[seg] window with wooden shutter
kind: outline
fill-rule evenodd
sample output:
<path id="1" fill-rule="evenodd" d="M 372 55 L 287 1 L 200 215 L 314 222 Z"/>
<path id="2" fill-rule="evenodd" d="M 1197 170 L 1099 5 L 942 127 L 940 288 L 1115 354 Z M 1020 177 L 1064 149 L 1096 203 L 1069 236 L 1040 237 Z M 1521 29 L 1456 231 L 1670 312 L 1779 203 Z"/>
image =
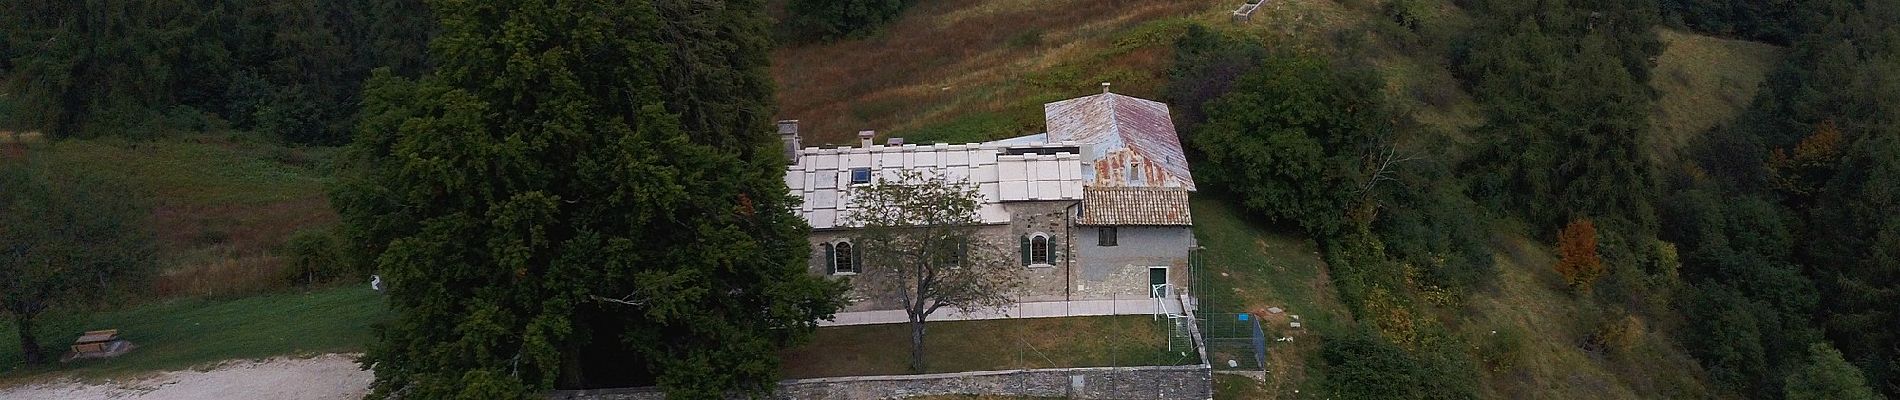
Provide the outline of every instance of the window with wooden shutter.
<path id="1" fill-rule="evenodd" d="M 1020 259 L 1021 265 L 1026 266 L 1031 265 L 1030 254 L 1030 240 L 1029 236 L 1025 235 L 1020 237 Z"/>
<path id="2" fill-rule="evenodd" d="M 824 256 L 823 261 L 826 266 L 826 274 L 836 274 L 837 270 L 835 251 L 831 243 L 824 243 L 820 245 L 824 251 Z"/>
<path id="3" fill-rule="evenodd" d="M 1117 246 L 1118 242 L 1117 231 L 1116 227 L 1100 227 L 1098 230 L 1098 246 L 1106 247 Z"/>

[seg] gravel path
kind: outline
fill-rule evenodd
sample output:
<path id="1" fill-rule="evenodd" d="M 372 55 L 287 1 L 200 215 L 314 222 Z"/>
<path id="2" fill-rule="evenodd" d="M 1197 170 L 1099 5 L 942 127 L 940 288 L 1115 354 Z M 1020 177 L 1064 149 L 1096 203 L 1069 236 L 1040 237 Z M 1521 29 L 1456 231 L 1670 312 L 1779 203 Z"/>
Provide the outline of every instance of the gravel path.
<path id="1" fill-rule="evenodd" d="M 374 375 L 368 371 L 360 370 L 353 354 L 329 354 L 310 358 L 277 358 L 260 361 L 241 361 L 226 363 L 204 371 L 192 370 L 166 372 L 132 381 L 95 384 L 71 381 L 32 384 L 0 389 L 0 399 L 15 400 L 81 400 L 94 399 L 157 400 L 234 399 L 338 400 L 361 399 Z"/>

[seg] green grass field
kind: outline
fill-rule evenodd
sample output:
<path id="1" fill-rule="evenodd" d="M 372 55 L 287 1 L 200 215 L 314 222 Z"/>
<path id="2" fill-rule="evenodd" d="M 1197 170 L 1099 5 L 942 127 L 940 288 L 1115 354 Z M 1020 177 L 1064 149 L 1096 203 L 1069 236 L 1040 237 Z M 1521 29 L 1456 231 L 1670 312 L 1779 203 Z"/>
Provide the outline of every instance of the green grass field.
<path id="1" fill-rule="evenodd" d="M 81 361 L 24 369 L 16 328 L 11 321 L 0 322 L 0 383 L 56 373 L 70 373 L 83 378 L 110 378 L 154 371 L 178 370 L 229 359 L 252 359 L 286 355 L 310 355 L 341 352 L 360 352 L 372 338 L 371 325 L 389 316 L 380 295 L 363 286 L 352 285 L 303 293 L 272 294 L 233 300 L 179 299 L 113 311 L 82 315 L 49 313 L 38 324 L 39 340 L 56 358 L 80 332 L 97 329 L 120 329 L 121 336 L 139 347 L 133 351 L 114 359 Z"/>
<path id="2" fill-rule="evenodd" d="M 1156 322 L 1149 316 L 1115 316 L 931 322 L 927 324 L 926 348 L 927 372 L 948 372 L 1067 367 L 1176 365 L 1197 364 L 1200 358 L 1190 349 L 1181 347 L 1169 352 L 1166 321 Z M 881 324 L 821 328 L 812 342 L 784 352 L 783 376 L 788 379 L 842 376 L 908 374 L 909 370 L 910 331 L 908 324 Z"/>
<path id="3" fill-rule="evenodd" d="M 1259 226 L 1237 206 L 1218 195 L 1202 194 L 1191 198 L 1196 237 L 1204 249 L 1198 293 L 1201 303 L 1201 314 L 1245 312 L 1260 316 L 1269 335 L 1296 337 L 1293 342 L 1268 342 L 1267 381 L 1261 382 L 1244 377 L 1224 376 L 1215 385 L 1220 398 L 1250 398 L 1255 394 L 1272 394 L 1283 397 L 1298 398 L 1295 390 L 1313 394 L 1317 388 L 1317 371 L 1305 367 L 1319 349 L 1319 335 L 1350 322 L 1315 247 L 1304 237 Z M 1307 328 L 1301 332 L 1288 328 L 1289 315 L 1300 315 Z M 1281 307 L 1286 314 L 1275 315 L 1267 312 L 1268 307 Z M 1220 355 L 1210 354 L 1220 364 Z"/>
<path id="4" fill-rule="evenodd" d="M 1652 73 L 1651 85 L 1660 95 L 1651 119 L 1655 135 L 1649 144 L 1653 147 L 1652 156 L 1660 160 L 1674 159 L 1677 150 L 1712 127 L 1732 120 L 1750 104 L 1766 75 L 1781 56 L 1782 49 L 1767 44 L 1710 37 L 1666 29 L 1658 33 L 1665 46 Z"/>

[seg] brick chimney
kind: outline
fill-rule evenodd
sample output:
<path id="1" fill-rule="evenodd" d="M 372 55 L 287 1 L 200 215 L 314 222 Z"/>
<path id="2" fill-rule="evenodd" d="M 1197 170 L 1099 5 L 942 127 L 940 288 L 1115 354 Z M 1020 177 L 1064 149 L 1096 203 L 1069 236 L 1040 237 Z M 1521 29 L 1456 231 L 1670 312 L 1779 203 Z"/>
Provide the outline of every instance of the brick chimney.
<path id="1" fill-rule="evenodd" d="M 874 130 L 863 130 L 857 133 L 861 148 L 869 148 L 873 146 L 873 141 L 876 134 Z"/>
<path id="2" fill-rule="evenodd" d="M 781 120 L 777 122 L 778 132 L 784 147 L 784 151 L 788 161 L 792 164 L 797 164 L 799 160 L 799 152 L 802 147 L 801 140 L 798 133 L 798 120 Z"/>

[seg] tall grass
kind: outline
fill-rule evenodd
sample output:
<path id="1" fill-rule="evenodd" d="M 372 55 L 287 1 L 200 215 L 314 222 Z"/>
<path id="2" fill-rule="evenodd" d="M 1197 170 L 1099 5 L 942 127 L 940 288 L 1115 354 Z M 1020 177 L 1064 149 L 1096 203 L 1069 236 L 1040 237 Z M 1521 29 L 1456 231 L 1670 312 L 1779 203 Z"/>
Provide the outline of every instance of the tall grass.
<path id="1" fill-rule="evenodd" d="M 336 148 L 287 147 L 265 140 L 239 136 L 205 136 L 138 141 L 110 138 L 87 140 L 65 140 L 34 147 L 33 152 L 58 168 L 80 170 L 128 183 L 143 195 L 152 209 L 151 228 L 158 236 L 160 272 L 152 288 L 160 297 L 191 296 L 232 296 L 254 294 L 287 286 L 280 247 L 297 230 L 334 224 L 337 218 L 329 205 L 324 188 L 329 176 L 329 161 Z"/>
<path id="2" fill-rule="evenodd" d="M 807 144 L 848 143 L 857 130 L 872 129 L 885 133 L 900 132 L 953 141 L 978 140 L 1041 132 L 1040 102 L 1095 92 L 1100 81 L 1114 81 L 1117 92 L 1154 98 L 1158 96 L 1172 39 L 1139 40 L 1145 26 L 1198 14 L 1211 14 L 1231 5 L 1191 0 L 1122 1 L 1065 0 L 1053 1 L 998 1 L 920 2 L 873 37 L 822 44 L 798 45 L 775 50 L 773 65 L 781 116 L 801 120 Z M 1002 115 L 1005 122 L 974 125 L 958 119 L 981 114 Z"/>

